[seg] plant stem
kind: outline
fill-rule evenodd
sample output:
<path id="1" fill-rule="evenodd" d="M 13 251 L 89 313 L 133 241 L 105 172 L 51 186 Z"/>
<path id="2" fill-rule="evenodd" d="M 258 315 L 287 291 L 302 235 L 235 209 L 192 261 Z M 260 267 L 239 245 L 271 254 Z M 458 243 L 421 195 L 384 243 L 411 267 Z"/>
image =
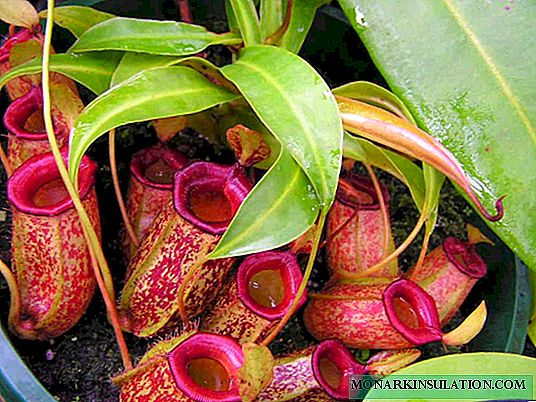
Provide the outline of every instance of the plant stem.
<path id="1" fill-rule="evenodd" d="M 415 269 L 419 269 L 423 263 L 427 252 L 432 231 L 430 231 L 426 230 L 424 236 L 422 245 L 418 260 L 415 266 Z"/>
<path id="2" fill-rule="evenodd" d="M 365 163 L 364 165 L 373 183 L 378 199 L 381 213 L 382 213 L 384 228 L 383 249 L 383 253 L 382 258 L 384 258 L 388 255 L 390 242 L 390 237 L 389 235 L 391 231 L 389 216 L 379 181 L 373 169 L 369 164 Z"/>
<path id="3" fill-rule="evenodd" d="M 188 0 L 176 0 L 176 4 L 180 14 L 180 18 L 182 22 L 189 23 L 189 24 L 193 23 L 193 17 L 191 11 L 191 9 L 189 5 Z"/>
<path id="4" fill-rule="evenodd" d="M 78 213 L 87 242 L 93 264 L 92 265 L 101 293 L 105 301 L 108 315 L 112 324 L 120 350 L 125 369 L 131 368 L 132 364 L 124 338 L 120 328 L 116 309 L 113 300 L 115 299 L 111 274 L 100 245 L 99 239 L 83 205 L 78 193 L 70 179 L 55 136 L 51 114 L 51 107 L 49 73 L 49 65 L 55 1 L 47 0 L 47 21 L 43 49 L 42 72 L 43 107 L 43 117 L 48 138 L 60 175 Z"/>
<path id="5" fill-rule="evenodd" d="M 320 243 L 319 248 L 320 250 L 324 247 L 331 241 L 340 234 L 345 227 L 356 217 L 358 216 L 359 208 L 355 207 L 351 214 L 334 232 L 322 242 Z"/>
<path id="6" fill-rule="evenodd" d="M 423 209 L 415 226 L 412 231 L 407 237 L 404 241 L 395 251 L 378 263 L 367 269 L 358 273 L 353 273 L 342 271 L 337 273 L 338 276 L 349 279 L 358 279 L 363 278 L 375 273 L 381 269 L 400 255 L 411 243 L 419 233 L 427 218 L 427 214 Z"/>
<path id="7" fill-rule="evenodd" d="M 276 44 L 282 37 L 288 29 L 290 23 L 292 12 L 294 0 L 288 0 L 285 19 L 283 23 L 279 29 L 268 37 L 265 41 L 265 44 L 270 45 Z"/>
<path id="8" fill-rule="evenodd" d="M 322 209 L 313 239 L 313 243 L 312 248 L 303 277 L 302 281 L 294 299 L 293 302 L 279 322 L 269 335 L 262 341 L 262 345 L 266 346 L 270 344 L 284 327 L 288 322 L 295 311 L 304 293 L 309 280 L 319 247 L 321 236 L 327 215 L 328 210 Z"/>
<path id="9" fill-rule="evenodd" d="M 198 271 L 209 259 L 206 256 L 199 259 L 191 268 L 187 273 L 184 278 L 179 288 L 177 293 L 178 307 L 179 314 L 183 325 L 189 324 L 189 318 L 185 307 L 184 294 L 187 287 Z M 205 255 L 208 249 L 202 250 L 202 255 Z"/>
<path id="10" fill-rule="evenodd" d="M 112 129 L 109 133 L 109 158 L 113 184 L 117 201 L 119 206 L 123 222 L 128 235 L 131 241 L 135 245 L 136 249 L 139 245 L 139 242 L 133 227 L 130 221 L 121 191 L 119 181 L 117 169 L 115 146 L 115 129 Z"/>
<path id="11" fill-rule="evenodd" d="M 12 174 L 13 172 L 13 170 L 9 162 L 7 155 L 4 150 L 2 146 L 0 144 L 0 158 L 1 162 L 3 165 L 6 171 L 8 179 Z"/>
<path id="12" fill-rule="evenodd" d="M 13 327 L 20 318 L 21 304 L 20 293 L 17 281 L 15 277 L 9 267 L 0 259 L 0 272 L 3 276 L 7 283 L 10 293 L 10 304 L 11 306 L 9 314 L 8 321 L 9 325 Z"/>

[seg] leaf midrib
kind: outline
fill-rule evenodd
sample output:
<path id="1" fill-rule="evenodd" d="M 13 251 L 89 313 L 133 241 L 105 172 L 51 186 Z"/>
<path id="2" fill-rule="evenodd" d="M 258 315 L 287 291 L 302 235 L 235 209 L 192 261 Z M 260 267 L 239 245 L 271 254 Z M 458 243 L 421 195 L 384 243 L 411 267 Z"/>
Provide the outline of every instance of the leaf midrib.
<path id="1" fill-rule="evenodd" d="M 122 113 L 126 110 L 142 105 L 147 101 L 141 102 L 134 102 L 141 98 L 131 97 L 135 101 L 127 102 L 122 102 L 121 106 L 113 109 L 113 114 L 106 114 L 103 122 L 99 125 L 97 129 L 91 130 L 94 132 L 104 132 L 108 129 L 102 130 L 101 128 L 106 126 L 117 114 Z M 159 96 L 156 98 L 160 101 L 178 96 L 176 94 L 185 95 L 189 95 L 195 93 L 201 93 L 207 91 L 207 88 L 194 88 L 196 89 L 184 90 L 179 90 L 173 89 L 172 91 L 158 92 Z M 88 107 L 85 112 L 87 112 L 101 105 L 101 101 L 92 107 Z M 73 139 L 82 135 L 86 136 L 86 132 L 78 132 L 73 137 Z M 143 99 L 149 99 L 152 101 L 156 100 L 154 96 L 152 96 Z M 85 121 L 80 120 L 77 125 L 82 124 L 86 125 Z M 130 123 L 135 122 L 140 120 L 129 120 Z"/>
<path id="2" fill-rule="evenodd" d="M 315 142 L 311 137 L 311 133 L 306 122 L 300 117 L 301 114 L 299 110 L 296 110 L 295 104 L 289 99 L 286 93 L 277 80 L 273 80 L 271 76 L 267 74 L 261 69 L 250 63 L 238 60 L 236 64 L 241 64 L 260 74 L 263 78 L 277 90 L 287 105 L 289 109 L 293 111 L 295 119 L 301 127 L 305 139 L 308 144 L 313 156 L 314 162 L 318 168 L 317 170 L 320 174 L 322 194 L 318 196 L 324 201 L 325 196 L 328 194 L 328 189 L 327 180 L 321 169 L 323 165 L 319 160 L 319 156 L 317 152 L 315 152 Z M 301 161 L 293 155 L 292 156 L 297 162 L 314 185 L 315 181 L 310 175 L 307 169 L 303 166 Z M 279 133 L 273 133 L 278 137 L 279 137 Z M 264 119 L 259 114 L 259 118 Z M 288 151 L 292 154 L 291 150 Z"/>
<path id="3" fill-rule="evenodd" d="M 533 127 L 529 119 L 506 79 L 505 79 L 500 70 L 494 62 L 492 57 L 488 53 L 476 34 L 473 31 L 460 12 L 452 2 L 452 0 L 442 0 L 454 19 L 469 39 L 470 43 L 474 46 L 480 56 L 489 69 L 501 90 L 513 107 L 527 131 L 534 144 L 536 144 L 536 128 Z"/>

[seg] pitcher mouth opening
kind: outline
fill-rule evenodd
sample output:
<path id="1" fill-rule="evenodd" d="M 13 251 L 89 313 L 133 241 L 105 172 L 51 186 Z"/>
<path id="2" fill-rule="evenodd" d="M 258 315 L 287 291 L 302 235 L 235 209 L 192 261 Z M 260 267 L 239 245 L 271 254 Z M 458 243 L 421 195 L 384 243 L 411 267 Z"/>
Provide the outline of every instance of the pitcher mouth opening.
<path id="1" fill-rule="evenodd" d="M 56 216 L 73 207 L 72 201 L 64 185 L 58 170 L 54 157 L 51 152 L 31 158 L 18 168 L 9 179 L 7 187 L 8 199 L 15 208 L 21 212 L 41 216 Z M 81 162 L 79 172 L 79 194 L 81 199 L 85 199 L 94 185 L 95 175 L 97 168 L 96 164 L 87 157 L 84 157 Z M 67 151 L 63 150 L 61 155 L 66 163 L 67 160 Z"/>
<path id="2" fill-rule="evenodd" d="M 188 163 L 188 159 L 179 152 L 161 144 L 144 149 L 136 153 L 133 157 L 130 166 L 131 173 L 141 183 L 149 187 L 171 191 L 173 187 L 174 174 Z"/>
<path id="3" fill-rule="evenodd" d="M 271 251 L 252 255 L 246 258 L 238 268 L 237 279 L 238 294 L 243 303 L 256 314 L 270 321 L 282 318 L 292 304 L 297 293 L 303 277 L 295 255 L 290 252 Z M 300 301 L 299 307 L 305 302 L 306 298 L 305 293 Z"/>
<path id="4" fill-rule="evenodd" d="M 237 166 L 226 166 L 208 162 L 196 162 L 180 170 L 175 174 L 173 187 L 174 195 L 174 205 L 178 214 L 198 228 L 213 235 L 219 235 L 224 233 L 235 214 L 252 187 L 246 177 L 242 168 Z"/>
<path id="5" fill-rule="evenodd" d="M 449 260 L 463 273 L 475 279 L 479 279 L 486 275 L 487 269 L 486 265 L 482 258 L 476 253 L 473 246 L 453 237 L 448 237 L 443 244 L 443 248 Z"/>
<path id="6" fill-rule="evenodd" d="M 14 100 L 7 108 L 4 117 L 4 124 L 8 132 L 13 135 L 22 139 L 38 141 L 39 140 L 47 140 L 47 135 L 44 124 L 42 105 L 42 92 L 40 87 L 33 87 L 28 93 Z"/>
<path id="7" fill-rule="evenodd" d="M 367 374 L 365 367 L 356 362 L 354 358 L 347 348 L 343 345 L 341 341 L 333 339 L 321 342 L 314 350 L 312 358 L 312 366 L 314 375 L 316 379 L 326 392 L 332 397 L 338 399 L 347 399 L 349 395 L 349 390 L 350 376 L 361 375 Z"/>
<path id="8" fill-rule="evenodd" d="M 345 205 L 362 210 L 378 210 L 380 206 L 378 195 L 371 180 L 352 172 L 347 174 L 340 178 L 336 196 L 336 199 Z M 387 188 L 382 184 L 380 184 L 383 198 L 386 205 L 388 205 L 390 197 Z"/>
<path id="9" fill-rule="evenodd" d="M 19 43 L 23 43 L 36 37 L 36 33 L 40 31 L 40 26 L 32 27 L 32 30 L 25 28 L 21 29 L 12 36 L 5 41 L 0 48 L 0 63 L 3 63 L 9 61 L 10 52 L 13 47 Z"/>
<path id="10" fill-rule="evenodd" d="M 443 339 L 440 325 L 438 311 L 433 298 L 423 289 L 418 285 L 410 280 L 400 279 L 390 284 L 383 293 L 383 303 L 389 321 L 394 328 L 407 340 L 415 345 L 422 345 Z"/>
<path id="11" fill-rule="evenodd" d="M 205 333 L 199 333 L 190 337 L 181 343 L 172 351 L 168 355 L 169 364 L 177 386 L 184 394 L 193 399 L 199 401 L 237 402 L 241 401 L 236 382 L 237 373 L 245 361 L 241 346 L 232 338 L 221 335 Z"/>

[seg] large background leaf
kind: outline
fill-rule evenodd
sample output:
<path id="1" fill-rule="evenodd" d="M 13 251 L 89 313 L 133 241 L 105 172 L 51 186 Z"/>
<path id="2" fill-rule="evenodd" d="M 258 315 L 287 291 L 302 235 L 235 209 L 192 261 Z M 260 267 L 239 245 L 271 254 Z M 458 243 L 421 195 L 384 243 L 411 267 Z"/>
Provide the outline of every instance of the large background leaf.
<path id="1" fill-rule="evenodd" d="M 211 253 L 210 258 L 218 258 L 251 254 L 285 245 L 302 234 L 314 223 L 319 211 L 319 205 L 314 191 L 303 171 L 286 150 L 282 150 L 279 158 L 273 166 L 260 181 L 244 202 L 215 250 Z"/>
<path id="2" fill-rule="evenodd" d="M 536 50 L 531 44 L 536 34 L 536 3 L 528 0 L 512 3 L 451 0 L 424 0 L 416 2 L 389 2 L 388 6 L 381 2 L 370 0 L 340 0 L 341 5 L 370 52 L 376 64 L 393 90 L 408 106 L 420 125 L 437 138 L 454 153 L 474 180 L 473 185 L 490 209 L 497 198 L 505 194 L 505 218 L 491 226 L 501 237 L 532 269 L 536 269 L 536 161 L 536 84 L 533 67 L 536 63 Z"/>
<path id="3" fill-rule="evenodd" d="M 71 177 L 77 177 L 77 168 L 84 153 L 97 138 L 115 127 L 130 123 L 194 113 L 207 109 L 213 106 L 233 100 L 239 97 L 216 85 L 194 70 L 186 67 L 173 66 L 150 69 L 134 76 L 104 93 L 88 105 L 78 119 L 71 133 L 70 141 L 69 168 Z"/>
<path id="4" fill-rule="evenodd" d="M 222 44 L 238 44 L 242 40 L 236 35 L 231 33 L 225 34 L 217 34 L 210 32 L 201 26 L 169 21 L 144 20 L 118 17 L 103 22 L 85 31 L 70 49 L 71 52 L 82 52 L 104 50 L 121 50 L 175 56 L 182 56 L 194 54 L 211 45 Z"/>
<path id="5" fill-rule="evenodd" d="M 280 141 L 302 168 L 310 179 L 321 202 L 327 207 L 331 205 L 337 184 L 341 160 L 342 134 L 342 126 L 336 102 L 323 79 L 303 60 L 286 50 L 270 46 L 253 46 L 243 49 L 237 63 L 222 68 L 223 74 L 236 85 L 264 124 Z"/>
<path id="6" fill-rule="evenodd" d="M 454 375 L 458 376 L 467 375 L 533 375 L 536 371 L 536 359 L 513 354 L 499 353 L 466 353 L 439 357 L 423 361 L 412 365 L 396 372 L 394 376 L 403 374 L 408 375 L 412 374 L 417 375 Z M 372 390 L 367 395 L 366 401 L 372 401 L 382 393 L 385 397 L 386 391 Z M 418 392 L 414 391 L 414 398 L 407 399 L 408 402 L 419 398 Z M 533 381 L 533 387 L 532 391 L 536 396 L 536 382 Z M 464 401 L 474 401 L 471 399 L 464 399 Z M 423 398 L 417 400 L 426 402 Z M 397 401 L 406 401 L 406 399 L 402 400 L 397 399 Z M 453 398 L 448 400 L 454 402 Z M 397 395 L 394 392 L 392 396 Z"/>

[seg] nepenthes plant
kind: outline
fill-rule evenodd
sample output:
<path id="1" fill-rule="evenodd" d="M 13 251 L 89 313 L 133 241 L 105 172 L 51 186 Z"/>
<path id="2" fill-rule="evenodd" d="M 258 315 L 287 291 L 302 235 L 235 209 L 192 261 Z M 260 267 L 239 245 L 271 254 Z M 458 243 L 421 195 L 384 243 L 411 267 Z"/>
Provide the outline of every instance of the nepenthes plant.
<path id="1" fill-rule="evenodd" d="M 370 82 L 355 81 L 333 89 L 299 53 L 318 9 L 329 0 L 226 0 L 228 32 L 217 34 L 191 22 L 186 1 L 182 2 L 183 22 L 127 18 L 80 6 L 55 7 L 54 0 L 49 0 L 47 9 L 38 14 L 26 0 L 10 0 L 11 8 L 0 8 L 0 16 L 12 26 L 0 58 L 0 85 L 5 86 L 13 100 L 5 115 L 10 142 L 4 165 L 15 183 L 40 158 L 55 159 L 54 179 L 63 183 L 61 196 L 76 213 L 77 234 L 83 239 L 85 275 L 91 267 L 117 338 L 125 370 L 116 380 L 124 400 L 281 400 L 293 378 L 283 374 L 289 364 L 303 370 L 303 387 L 291 401 L 344 399 L 348 380 L 344 367 L 350 367 L 357 375 L 379 372 L 386 374 L 400 367 L 398 355 L 407 365 L 419 356 L 409 348 L 433 342 L 462 346 L 479 333 L 487 317 L 483 303 L 453 331 L 443 334 L 441 327 L 450 321 L 487 267 L 469 243 L 449 237 L 439 249 L 428 253 L 428 243 L 438 217 L 439 194 L 446 177 L 453 182 L 485 220 L 498 223 L 508 211 L 503 205 L 504 194 L 482 197 L 482 190 L 446 146 L 418 126 L 411 112 L 396 95 Z M 125 226 L 125 258 L 130 260 L 122 290 L 118 296 L 102 246 L 95 214 L 84 200 L 88 191 L 82 178 L 89 148 L 103 135 L 109 135 L 112 175 Z M 53 337 L 75 324 L 80 311 L 65 321 L 71 281 L 64 271 L 50 273 L 61 286 L 37 294 L 48 302 L 36 312 L 23 285 L 27 277 L 39 284 L 41 272 L 30 268 L 49 263 L 44 252 L 41 261 L 26 267 L 24 257 L 1 269 L 13 293 L 10 320 L 19 337 L 45 339 Z M 319 250 L 325 247 L 331 279 L 323 290 L 313 294 L 304 314 L 306 327 L 321 343 L 310 349 L 274 360 L 266 349 L 307 299 L 307 286 Z M 115 130 L 127 124 L 152 121 L 161 143 L 135 155 L 131 167 L 133 175 L 126 204 L 122 198 L 115 169 Z M 233 149 L 237 160 L 231 165 L 192 160 L 167 146 L 174 134 L 199 120 L 210 121 L 214 130 L 208 137 Z M 406 185 L 420 215 L 406 239 L 395 245 L 390 228 L 389 195 L 376 176 L 375 168 L 389 173 Z M 160 342 L 133 368 L 122 331 L 146 338 L 180 330 L 185 332 Z M 398 258 L 423 230 L 424 238 L 416 265 L 405 274 L 399 269 Z M 76 39 L 64 54 L 51 52 L 51 37 L 54 23 L 70 31 Z M 210 46 L 225 46 L 232 51 L 232 63 L 216 67 L 203 53 Z M 357 364 L 346 348 L 397 350 L 371 358 L 370 367 Z M 96 97 L 83 108 L 73 81 L 95 93 Z M 33 320 L 43 334 L 29 335 L 14 324 Z M 358 9 L 341 0 L 341 8 L 356 21 Z M 83 289 L 85 308 L 92 292 L 93 282 Z M 232 267 L 243 256 L 236 277 L 228 280 Z M 308 255 L 303 273 L 297 261 L 297 254 Z M 357 174 L 356 163 L 365 168 L 368 178 Z M 33 183 L 31 191 L 41 191 L 47 183 Z M 338 359 L 322 355 L 331 347 Z M 11 196 L 14 210 L 24 203 Z M 18 238 L 13 253 L 25 242 Z M 214 300 L 216 306 L 202 319 Z M 14 219 L 14 234 L 21 231 Z M 166 392 L 151 392 L 165 385 Z M 35 203 L 35 195 L 22 195 Z M 43 34 L 40 19 L 47 20 Z"/>

